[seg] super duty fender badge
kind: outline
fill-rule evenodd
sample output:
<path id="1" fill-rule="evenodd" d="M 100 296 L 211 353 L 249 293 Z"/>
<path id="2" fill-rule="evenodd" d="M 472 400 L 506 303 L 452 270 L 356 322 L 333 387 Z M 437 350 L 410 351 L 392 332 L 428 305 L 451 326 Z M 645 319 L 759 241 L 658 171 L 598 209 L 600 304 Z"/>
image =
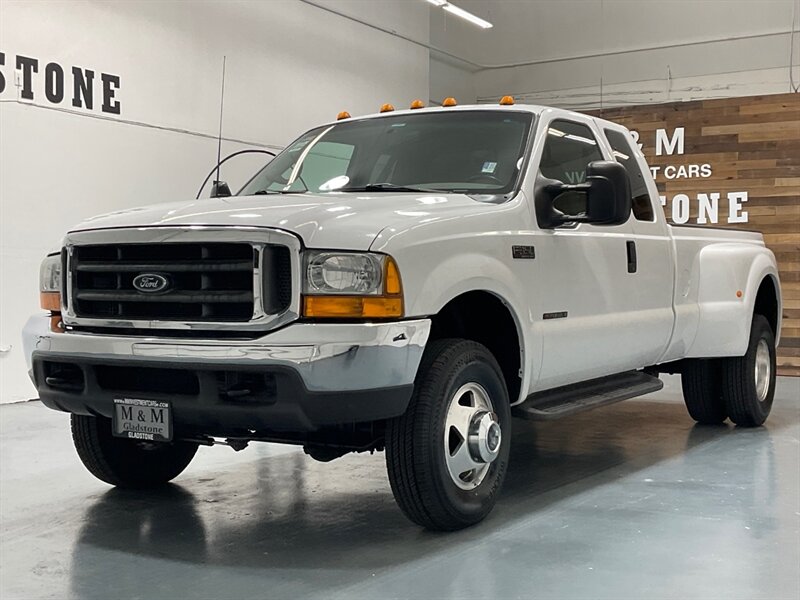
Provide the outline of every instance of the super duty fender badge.
<path id="1" fill-rule="evenodd" d="M 136 276 L 133 280 L 132 285 L 137 292 L 144 293 L 162 293 L 167 291 L 170 286 L 170 282 L 165 276 L 155 273 L 143 273 Z"/>
<path id="2" fill-rule="evenodd" d="M 535 259 L 535 248 L 531 246 L 514 245 L 512 248 L 512 257 L 515 259 Z"/>
<path id="3" fill-rule="evenodd" d="M 546 320 L 556 319 L 567 318 L 568 315 L 568 311 L 560 311 L 558 312 L 551 312 L 543 314 L 543 319 Z"/>

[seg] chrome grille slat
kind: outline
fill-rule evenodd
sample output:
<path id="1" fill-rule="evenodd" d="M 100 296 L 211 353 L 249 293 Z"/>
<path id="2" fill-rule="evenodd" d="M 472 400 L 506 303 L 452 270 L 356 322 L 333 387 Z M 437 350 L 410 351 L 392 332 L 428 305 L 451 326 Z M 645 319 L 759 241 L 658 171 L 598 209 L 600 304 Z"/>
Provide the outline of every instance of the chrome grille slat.
<path id="1" fill-rule="evenodd" d="M 253 265 L 252 260 L 218 260 L 214 261 L 204 261 L 201 265 L 189 262 L 166 262 L 130 263 L 122 261 L 115 263 L 83 262 L 75 266 L 76 271 L 107 272 L 136 272 L 149 269 L 156 271 L 161 268 L 167 268 L 172 272 L 209 272 L 252 271 Z"/>
<path id="2" fill-rule="evenodd" d="M 231 303 L 253 303 L 253 291 L 230 292 L 210 291 L 185 291 L 162 295 L 143 295 L 136 292 L 122 292 L 114 290 L 99 290 L 95 291 L 76 291 L 74 295 L 77 300 L 120 302 L 173 302 L 206 303 L 222 302 Z"/>

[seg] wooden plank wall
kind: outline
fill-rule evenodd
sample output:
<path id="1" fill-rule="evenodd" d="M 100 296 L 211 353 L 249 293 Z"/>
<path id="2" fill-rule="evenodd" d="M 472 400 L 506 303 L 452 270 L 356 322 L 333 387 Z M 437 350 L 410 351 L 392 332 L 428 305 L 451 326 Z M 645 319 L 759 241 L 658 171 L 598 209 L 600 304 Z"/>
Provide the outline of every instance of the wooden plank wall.
<path id="1" fill-rule="evenodd" d="M 596 115 L 614 121 L 639 132 L 639 141 L 649 164 L 660 167 L 656 179 L 659 191 L 666 199 L 664 210 L 669 221 L 673 223 L 675 194 L 689 195 L 689 224 L 697 223 L 699 210 L 698 193 L 720 193 L 718 226 L 758 230 L 764 234 L 765 241 L 775 254 L 779 264 L 784 299 L 782 340 L 778 352 L 779 374 L 800 376 L 800 94 L 784 94 L 613 108 L 595 111 Z M 662 144 L 662 155 L 656 155 L 656 131 L 663 128 L 666 139 L 671 140 L 677 127 L 684 127 L 684 154 L 666 154 L 667 147 Z M 726 193 L 747 191 L 747 201 L 741 203 L 741 211 L 747 211 L 747 223 L 730 222 L 730 208 Z M 712 173 L 707 177 L 676 177 L 679 165 L 708 165 Z M 736 213 L 733 219 L 742 218 L 743 213 Z"/>

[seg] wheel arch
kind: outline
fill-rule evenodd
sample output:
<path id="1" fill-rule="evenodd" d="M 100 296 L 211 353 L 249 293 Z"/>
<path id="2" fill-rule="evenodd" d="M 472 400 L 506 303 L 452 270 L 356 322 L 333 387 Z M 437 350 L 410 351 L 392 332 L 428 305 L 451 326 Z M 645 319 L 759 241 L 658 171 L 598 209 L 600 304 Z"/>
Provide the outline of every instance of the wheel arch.
<path id="1" fill-rule="evenodd" d="M 526 377 L 523 328 L 518 317 L 509 302 L 495 292 L 484 289 L 475 289 L 459 293 L 443 304 L 439 311 L 431 317 L 432 326 L 429 340 L 453 337 L 468 339 L 482 344 L 490 351 L 498 362 L 503 373 L 511 404 L 516 403 L 522 398 L 526 383 Z"/>
<path id="2" fill-rule="evenodd" d="M 755 297 L 753 309 L 753 314 L 759 314 L 765 317 L 771 326 L 777 345 L 779 341 L 781 322 L 781 297 L 779 284 L 775 275 L 770 273 L 765 275 L 760 283 Z"/>

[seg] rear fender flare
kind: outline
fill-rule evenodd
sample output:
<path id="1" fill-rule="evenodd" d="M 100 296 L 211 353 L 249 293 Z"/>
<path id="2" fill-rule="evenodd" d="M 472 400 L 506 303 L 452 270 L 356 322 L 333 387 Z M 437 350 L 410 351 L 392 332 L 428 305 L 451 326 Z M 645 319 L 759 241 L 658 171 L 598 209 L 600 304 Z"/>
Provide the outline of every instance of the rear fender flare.
<path id="1" fill-rule="evenodd" d="M 757 293 L 762 282 L 767 277 L 771 277 L 776 286 L 780 314 L 780 290 L 775 258 L 770 250 L 762 246 L 738 244 L 716 244 L 701 249 L 697 263 L 699 287 L 698 292 L 699 322 L 696 336 L 686 357 L 741 356 L 746 353 Z M 778 341 L 780 328 L 775 334 Z"/>

